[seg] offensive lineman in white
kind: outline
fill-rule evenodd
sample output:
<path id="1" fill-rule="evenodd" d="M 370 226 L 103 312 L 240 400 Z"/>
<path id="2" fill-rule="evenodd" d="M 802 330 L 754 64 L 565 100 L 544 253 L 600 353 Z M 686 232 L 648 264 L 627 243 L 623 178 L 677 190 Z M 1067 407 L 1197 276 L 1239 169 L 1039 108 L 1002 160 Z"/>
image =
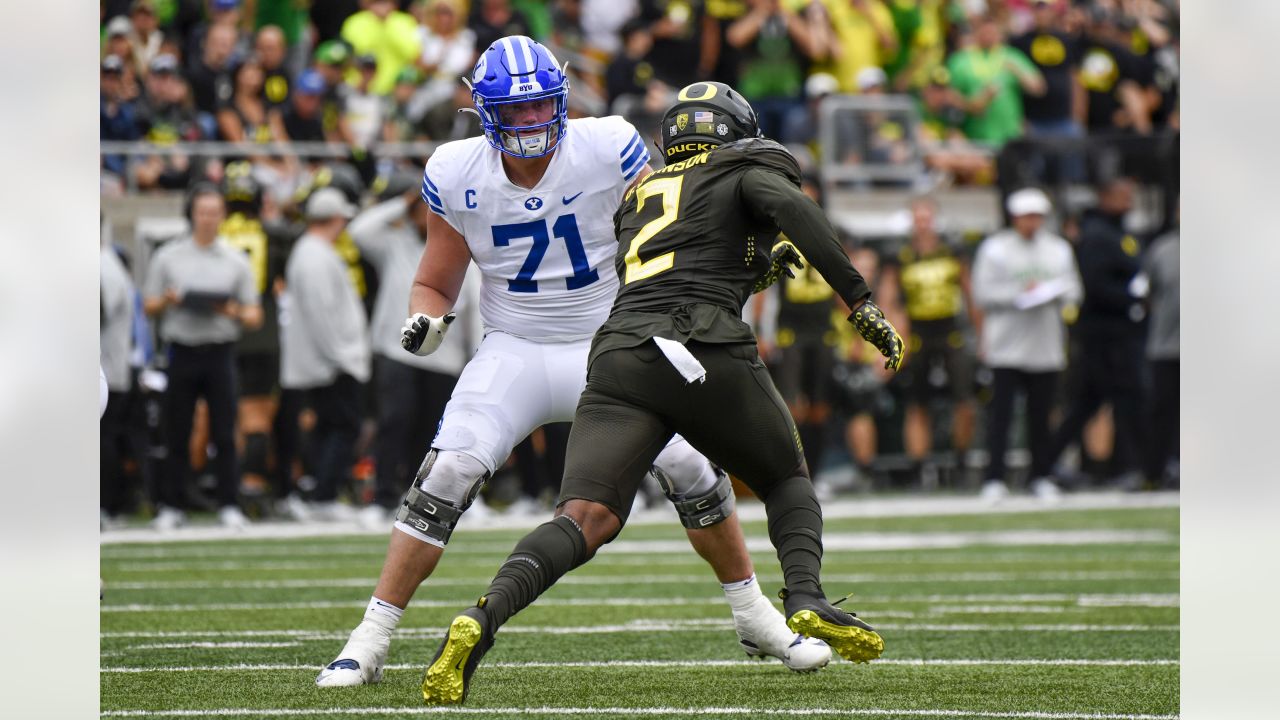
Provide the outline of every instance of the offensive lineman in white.
<path id="1" fill-rule="evenodd" d="M 478 351 L 461 374 L 432 445 L 397 516 L 382 573 L 363 619 L 335 660 L 322 671 L 315 682 L 324 688 L 380 682 L 392 633 L 416 589 L 435 569 L 455 524 L 487 480 L 524 436 L 545 423 L 571 420 L 586 381 L 586 362 L 592 337 L 607 316 L 619 286 L 613 264 L 616 247 L 612 218 L 626 190 L 651 172 L 644 142 L 634 127 L 619 117 L 567 119 L 568 78 L 549 50 L 525 36 L 509 36 L 496 41 L 480 57 L 468 82 L 485 136 L 447 143 L 436 150 L 426 165 L 421 194 L 433 212 L 428 223 L 428 243 L 415 278 L 402 343 L 407 350 L 425 356 L 440 346 L 469 263 L 474 260 L 482 275 L 480 310 L 486 333 Z M 712 567 L 725 590 L 740 641 L 749 654 L 779 657 L 791 670 L 810 671 L 827 665 L 831 651 L 824 642 L 795 634 L 759 588 L 740 530 L 728 478 L 677 435 L 655 462 L 654 474 L 674 503 L 693 547 Z"/>

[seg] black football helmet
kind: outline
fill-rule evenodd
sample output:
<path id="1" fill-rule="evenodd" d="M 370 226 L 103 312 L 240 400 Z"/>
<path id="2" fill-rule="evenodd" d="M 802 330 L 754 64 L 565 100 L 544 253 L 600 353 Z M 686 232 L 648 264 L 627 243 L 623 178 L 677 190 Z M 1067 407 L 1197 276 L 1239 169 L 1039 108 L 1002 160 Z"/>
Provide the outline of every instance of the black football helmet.
<path id="1" fill-rule="evenodd" d="M 378 202 L 383 202 L 395 197 L 403 195 L 410 191 L 420 189 L 422 175 L 421 171 L 413 172 L 401 169 L 396 169 L 387 174 L 379 175 L 370 186 L 370 192 L 374 195 Z"/>
<path id="2" fill-rule="evenodd" d="M 221 190 L 227 205 L 228 214 L 238 212 L 256 217 L 261 211 L 263 199 L 263 190 L 258 181 L 254 178 L 252 165 L 247 161 L 235 161 L 226 165 L 221 185 Z"/>
<path id="3" fill-rule="evenodd" d="M 662 153 L 668 164 L 739 139 L 761 136 L 755 111 L 743 96 L 727 84 L 716 82 L 706 81 L 690 84 L 679 92 L 676 103 L 665 113 L 660 128 Z"/>

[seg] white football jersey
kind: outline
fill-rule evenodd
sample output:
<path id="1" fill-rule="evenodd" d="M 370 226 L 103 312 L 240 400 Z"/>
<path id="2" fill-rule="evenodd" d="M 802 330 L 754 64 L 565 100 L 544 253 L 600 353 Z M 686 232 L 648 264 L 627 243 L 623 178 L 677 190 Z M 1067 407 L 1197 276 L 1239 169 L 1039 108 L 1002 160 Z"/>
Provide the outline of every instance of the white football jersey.
<path id="1" fill-rule="evenodd" d="M 430 207 L 463 236 L 482 275 L 480 310 L 484 328 L 542 342 L 558 342 L 591 337 L 606 318 L 619 288 L 614 265 L 616 245 L 612 219 L 626 189 L 650 158 L 643 139 L 632 125 L 620 117 L 572 119 L 541 181 L 532 189 L 519 188 L 509 180 L 501 164 L 501 153 L 481 137 L 446 143 L 435 151 L 426 164 L 421 194 Z"/>

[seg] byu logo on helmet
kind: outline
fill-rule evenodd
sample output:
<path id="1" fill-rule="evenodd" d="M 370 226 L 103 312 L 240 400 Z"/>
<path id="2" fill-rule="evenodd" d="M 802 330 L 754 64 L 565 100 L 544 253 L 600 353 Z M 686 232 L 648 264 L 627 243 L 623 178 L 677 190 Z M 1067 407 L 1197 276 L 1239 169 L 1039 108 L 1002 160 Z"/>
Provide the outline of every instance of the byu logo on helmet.
<path id="1" fill-rule="evenodd" d="M 488 142 L 500 151 L 516 157 L 528 158 L 546 155 L 562 140 L 567 129 L 567 101 L 569 81 L 554 55 L 544 46 L 525 36 L 516 35 L 501 38 L 489 46 L 479 58 L 468 84 Z"/>

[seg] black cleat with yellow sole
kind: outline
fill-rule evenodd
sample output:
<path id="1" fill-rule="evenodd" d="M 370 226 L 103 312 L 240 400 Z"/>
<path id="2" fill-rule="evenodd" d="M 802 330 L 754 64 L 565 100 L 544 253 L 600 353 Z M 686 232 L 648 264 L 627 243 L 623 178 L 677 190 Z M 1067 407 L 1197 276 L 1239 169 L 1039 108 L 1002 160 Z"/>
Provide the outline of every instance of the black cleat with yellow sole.
<path id="1" fill-rule="evenodd" d="M 493 645 L 493 635 L 487 630 L 488 621 L 484 611 L 477 606 L 465 610 L 453 619 L 445 637 L 428 667 L 421 686 L 424 701 L 431 705 L 447 705 L 460 704 L 465 701 L 469 688 L 470 681 L 481 659 Z"/>
<path id="2" fill-rule="evenodd" d="M 783 601 L 788 626 L 793 632 L 823 640 L 840 655 L 851 662 L 864 663 L 880 657 L 884 649 L 884 639 L 869 625 L 850 613 L 836 607 L 843 599 L 832 604 L 824 595 L 788 591 L 785 587 L 778 595 Z"/>

